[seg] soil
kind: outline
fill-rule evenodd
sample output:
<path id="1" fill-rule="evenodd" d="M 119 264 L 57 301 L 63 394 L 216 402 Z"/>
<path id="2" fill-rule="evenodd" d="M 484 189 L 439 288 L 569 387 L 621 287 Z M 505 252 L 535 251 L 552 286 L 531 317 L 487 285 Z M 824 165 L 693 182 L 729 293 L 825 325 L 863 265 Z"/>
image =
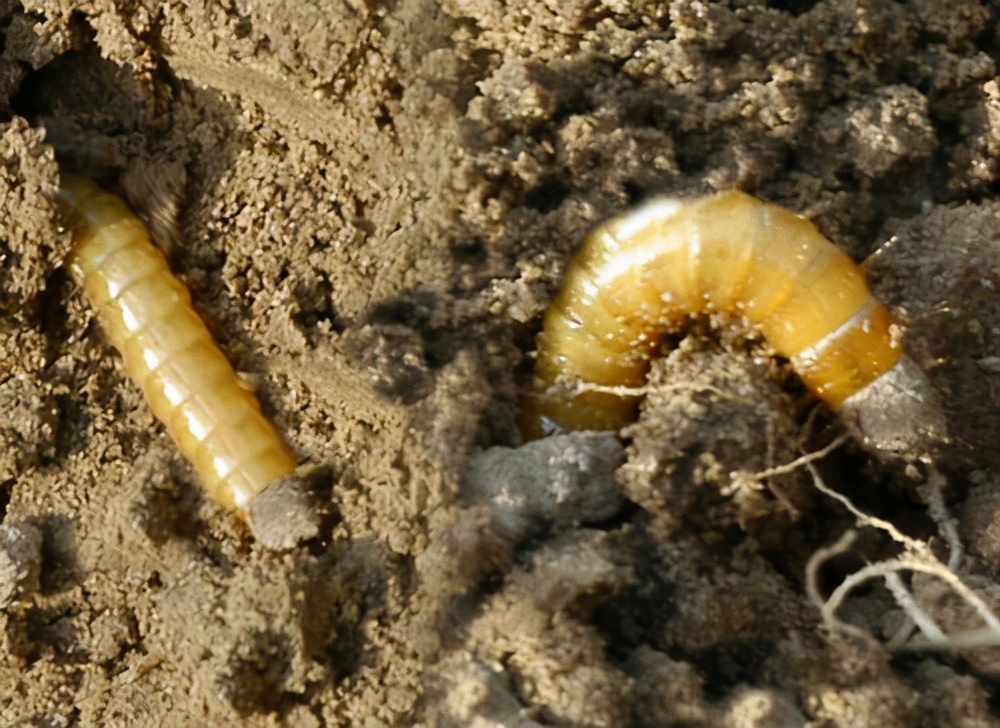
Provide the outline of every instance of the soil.
<path id="1" fill-rule="evenodd" d="M 518 448 L 518 393 L 530 371 L 534 337 L 571 252 L 591 225 L 650 196 L 739 188 L 803 213 L 872 271 L 874 287 L 907 326 L 910 355 L 927 370 L 948 414 L 951 439 L 907 460 L 880 457 L 851 442 L 814 464 L 823 483 L 946 557 L 951 526 L 964 546 L 953 572 L 995 613 L 1000 613 L 1000 12 L 987 0 L 652 1 L 446 0 L 224 3 L 0 0 L 0 530 L 0 724 L 48 726 L 907 726 L 1000 726 L 1000 647 L 915 650 L 898 641 L 904 612 L 880 579 L 854 592 L 836 614 L 868 637 L 833 629 L 816 605 L 863 565 L 899 555 L 899 545 L 819 491 L 805 466 L 756 477 L 831 442 L 841 430 L 758 338 L 734 322 L 698 321 L 655 366 L 640 420 L 618 435 L 575 436 Z M 320 535 L 284 552 L 262 548 L 240 520 L 204 499 L 192 473 L 149 412 L 62 266 L 70 244 L 51 202 L 61 169 L 86 174 L 126 197 L 165 247 L 217 340 L 306 464 L 316 467 Z M 947 635 L 983 630 L 983 621 L 937 577 L 902 573 L 902 582 Z M 852 528 L 856 543 L 806 579 L 810 563 Z M 946 479 L 935 507 L 928 462 Z"/>

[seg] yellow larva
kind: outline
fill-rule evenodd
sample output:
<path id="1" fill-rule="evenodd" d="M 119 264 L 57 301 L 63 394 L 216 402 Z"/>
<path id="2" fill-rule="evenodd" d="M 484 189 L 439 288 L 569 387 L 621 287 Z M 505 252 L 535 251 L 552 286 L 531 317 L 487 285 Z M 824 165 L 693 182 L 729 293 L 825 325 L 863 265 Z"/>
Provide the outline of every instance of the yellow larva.
<path id="1" fill-rule="evenodd" d="M 256 398 L 241 385 L 234 370 L 193 308 L 187 288 L 171 273 L 163 253 L 152 243 L 145 227 L 121 200 L 85 179 L 64 175 L 59 196 L 60 205 L 73 233 L 73 247 L 68 260 L 70 271 L 94 309 L 110 341 L 121 354 L 131 378 L 140 386 L 155 416 L 162 421 L 183 455 L 192 463 L 210 496 L 224 507 L 246 511 L 253 499 L 273 482 L 294 472 L 297 461 L 261 411 Z"/>
<path id="2" fill-rule="evenodd" d="M 874 298 L 859 267 L 805 219 L 785 209 L 739 192 L 724 192 L 692 200 L 658 199 L 600 225 L 590 234 L 569 265 L 560 293 L 548 310 L 540 337 L 533 385 L 522 406 L 521 427 L 527 439 L 555 429 L 616 429 L 634 419 L 638 398 L 579 389 L 579 383 L 633 387 L 641 385 L 663 335 L 692 314 L 714 311 L 738 313 L 761 331 L 772 348 L 789 361 L 810 390 L 834 410 L 839 411 L 876 447 L 901 450 L 942 429 L 931 388 L 922 371 L 903 355 L 899 335 L 888 310 Z"/>

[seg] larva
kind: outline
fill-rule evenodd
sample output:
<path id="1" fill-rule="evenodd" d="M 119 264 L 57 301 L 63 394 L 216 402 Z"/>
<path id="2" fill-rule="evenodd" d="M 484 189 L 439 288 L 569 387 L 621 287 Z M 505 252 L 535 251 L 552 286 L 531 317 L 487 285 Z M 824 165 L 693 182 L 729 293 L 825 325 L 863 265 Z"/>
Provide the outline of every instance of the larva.
<path id="1" fill-rule="evenodd" d="M 68 261 L 69 270 L 96 311 L 108 338 L 123 357 L 128 374 L 140 386 L 155 416 L 164 424 L 180 451 L 194 466 L 204 487 L 220 505 L 246 513 L 253 499 L 275 481 L 291 474 L 296 469 L 296 459 L 261 411 L 258 400 L 241 385 L 234 370 L 193 308 L 187 288 L 171 273 L 165 255 L 151 242 L 148 232 L 123 201 L 85 179 L 64 175 L 58 198 L 63 213 L 73 232 L 73 245 Z"/>
<path id="2" fill-rule="evenodd" d="M 888 311 L 871 293 L 861 269 L 807 220 L 779 206 L 763 202 L 741 192 L 725 192 L 690 200 L 658 198 L 595 228 L 570 263 L 559 294 L 547 312 L 540 337 L 533 384 L 522 405 L 521 428 L 528 440 L 556 429 L 617 429 L 635 417 L 638 398 L 595 391 L 579 391 L 578 383 L 633 387 L 641 385 L 664 334 L 693 314 L 718 311 L 740 314 L 761 331 L 775 353 L 787 358 L 808 388 L 832 409 L 841 413 L 876 448 L 904 451 L 943 431 L 941 417 L 925 374 L 902 353 L 899 329 Z"/>

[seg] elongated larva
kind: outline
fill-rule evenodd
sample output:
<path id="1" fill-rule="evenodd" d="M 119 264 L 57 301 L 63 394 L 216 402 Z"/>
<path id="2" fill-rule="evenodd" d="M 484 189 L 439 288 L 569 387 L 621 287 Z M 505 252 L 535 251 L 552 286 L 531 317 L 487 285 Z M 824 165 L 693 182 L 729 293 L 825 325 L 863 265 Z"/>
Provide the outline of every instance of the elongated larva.
<path id="1" fill-rule="evenodd" d="M 908 449 L 942 427 L 929 382 L 921 370 L 903 355 L 899 334 L 887 309 L 874 298 L 859 267 L 803 217 L 740 192 L 725 192 L 692 200 L 656 199 L 593 230 L 569 265 L 560 293 L 549 309 L 538 342 L 538 355 L 533 386 L 523 405 L 521 425 L 527 439 L 555 429 L 617 429 L 636 417 L 637 398 L 578 389 L 579 383 L 633 387 L 641 386 L 664 333 L 679 326 L 688 315 L 714 311 L 738 313 L 760 330 L 776 353 L 787 358 L 809 389 L 835 411 L 840 411 L 874 447 L 896 450 Z"/>
<path id="2" fill-rule="evenodd" d="M 141 387 L 155 416 L 164 423 L 182 454 L 193 464 L 205 488 L 220 505 L 245 512 L 253 499 L 274 481 L 289 475 L 296 469 L 296 459 L 262 413 L 257 399 L 240 384 L 234 370 L 193 308 L 187 288 L 172 274 L 163 253 L 152 244 L 146 229 L 121 200 L 84 179 L 64 175 L 58 199 L 72 229 L 74 244 L 67 264 L 97 314 L 108 337 L 121 354 L 131 378 Z"/>

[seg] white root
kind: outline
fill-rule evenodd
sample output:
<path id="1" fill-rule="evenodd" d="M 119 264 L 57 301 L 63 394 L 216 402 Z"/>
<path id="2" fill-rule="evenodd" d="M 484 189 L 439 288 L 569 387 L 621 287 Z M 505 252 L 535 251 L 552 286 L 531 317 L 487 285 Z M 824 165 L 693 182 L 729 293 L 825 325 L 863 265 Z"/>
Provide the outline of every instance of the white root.
<path id="1" fill-rule="evenodd" d="M 833 558 L 848 551 L 856 539 L 856 531 L 847 531 L 835 545 L 816 551 L 807 566 L 807 592 L 820 609 L 825 623 L 834 630 L 870 642 L 876 641 L 873 636 L 838 617 L 838 610 L 857 587 L 870 579 L 883 578 L 887 587 L 909 620 L 883 646 L 891 651 L 957 651 L 1000 646 L 1000 619 L 977 593 L 961 580 L 956 572 L 961 560 L 962 552 L 956 529 L 940 495 L 944 479 L 938 471 L 931 469 L 923 495 L 946 543 L 950 546 L 949 563 L 943 563 L 935 556 L 927 543 L 907 536 L 888 521 L 865 513 L 856 507 L 846 496 L 831 489 L 826 485 L 811 462 L 806 462 L 817 490 L 841 503 L 856 519 L 859 527 L 877 528 L 904 547 L 900 556 L 867 565 L 850 575 L 825 599 L 820 593 L 817 576 L 822 566 Z M 939 579 L 972 608 L 983 622 L 983 627 L 954 634 L 946 634 L 905 585 L 901 576 L 905 572 L 926 573 Z M 913 627 L 920 633 L 911 637 Z"/>

